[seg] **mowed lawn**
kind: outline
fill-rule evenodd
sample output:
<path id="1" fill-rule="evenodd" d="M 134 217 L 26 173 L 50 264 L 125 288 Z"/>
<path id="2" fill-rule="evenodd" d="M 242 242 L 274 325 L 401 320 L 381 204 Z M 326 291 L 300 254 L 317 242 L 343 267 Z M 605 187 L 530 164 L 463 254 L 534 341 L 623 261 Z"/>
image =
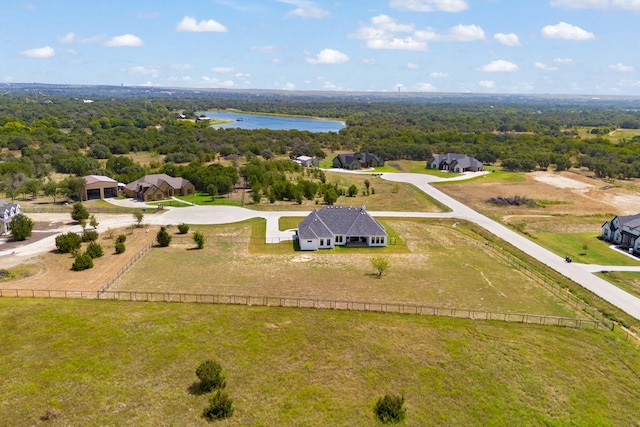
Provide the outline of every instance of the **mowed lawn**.
<path id="1" fill-rule="evenodd" d="M 418 304 L 431 306 L 576 317 L 581 316 L 544 288 L 500 257 L 482 240 L 463 225 L 453 220 L 425 220 L 385 219 L 384 224 L 391 233 L 399 236 L 397 243 L 386 248 L 338 248 L 331 250 L 312 252 L 295 251 L 291 242 L 265 246 L 260 239 L 247 243 L 255 233 L 256 221 L 211 227 L 192 227 L 190 233 L 201 228 L 207 237 L 204 250 L 195 250 L 190 238 L 176 235 L 169 248 L 154 248 L 110 289 L 117 291 L 160 292 L 312 298 L 327 300 Z M 390 267 L 381 278 L 376 277 L 370 258 L 380 255 L 388 259 Z"/>
<path id="2" fill-rule="evenodd" d="M 578 330 L 566 328 L 377 313 L 171 303 L 144 303 L 90 300 L 62 300 L 1 298 L 0 309 L 3 342 L 0 348 L 0 411 L 3 425 L 94 426 L 202 426 L 211 425 L 200 417 L 209 396 L 191 392 L 196 381 L 195 368 L 206 359 L 219 360 L 227 377 L 227 389 L 235 410 L 232 417 L 215 425 L 275 426 L 376 426 L 372 409 L 376 400 L 386 393 L 402 393 L 406 400 L 407 417 L 404 426 L 442 426 L 637 425 L 640 420 L 640 353 L 631 343 L 606 330 Z M 45 422 L 39 419 L 49 411 L 58 417 Z"/>

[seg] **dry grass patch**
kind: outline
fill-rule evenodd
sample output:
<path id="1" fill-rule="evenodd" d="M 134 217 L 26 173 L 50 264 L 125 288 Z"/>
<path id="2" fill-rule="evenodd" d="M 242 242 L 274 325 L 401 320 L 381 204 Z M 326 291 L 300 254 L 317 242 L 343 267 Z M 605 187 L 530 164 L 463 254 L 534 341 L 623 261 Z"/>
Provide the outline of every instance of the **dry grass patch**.
<path id="1" fill-rule="evenodd" d="M 334 250 L 311 252 L 294 252 L 292 244 L 287 253 L 267 253 L 251 250 L 252 243 L 230 239 L 213 243 L 215 238 L 209 238 L 204 250 L 191 250 L 195 245 L 185 239 L 182 244 L 173 244 L 168 248 L 155 248 L 111 289 L 118 290 L 148 292 L 177 292 L 238 295 L 293 297 L 335 300 L 405 303 L 484 310 L 521 312 L 576 317 L 576 313 L 495 254 L 485 243 L 453 226 L 453 221 L 439 221 L 387 219 L 386 223 L 403 239 L 407 253 L 396 253 L 392 247 L 388 252 L 366 248 L 338 248 Z M 383 255 L 389 259 L 390 268 L 380 280 L 370 262 L 371 256 Z M 216 232 L 229 236 L 250 236 L 251 224 L 240 225 L 236 224 L 225 231 L 225 227 L 219 227 Z"/>
<path id="2" fill-rule="evenodd" d="M 153 228 L 147 233 L 145 229 L 123 229 L 115 230 L 115 234 L 123 234 L 127 236 L 125 254 L 115 254 L 115 240 L 107 238 L 103 232 L 97 242 L 103 247 L 104 256 L 94 260 L 94 268 L 77 272 L 70 270 L 75 258 L 69 254 L 59 254 L 55 250 L 33 258 L 15 269 L 26 269 L 32 273 L 29 277 L 0 281 L 0 289 L 22 289 L 68 291 L 96 291 L 108 280 L 125 265 L 143 248 L 154 240 L 157 229 Z M 85 242 L 83 249 L 87 246 Z"/>

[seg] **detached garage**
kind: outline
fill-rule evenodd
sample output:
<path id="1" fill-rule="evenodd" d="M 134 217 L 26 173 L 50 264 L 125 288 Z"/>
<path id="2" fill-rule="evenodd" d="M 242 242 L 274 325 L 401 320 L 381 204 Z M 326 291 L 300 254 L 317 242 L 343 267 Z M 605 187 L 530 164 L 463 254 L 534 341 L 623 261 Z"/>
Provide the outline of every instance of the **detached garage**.
<path id="1" fill-rule="evenodd" d="M 117 197 L 118 193 L 118 182 L 106 176 L 94 175 L 84 176 L 85 184 L 85 188 L 83 194 L 83 200 L 92 200 Z"/>

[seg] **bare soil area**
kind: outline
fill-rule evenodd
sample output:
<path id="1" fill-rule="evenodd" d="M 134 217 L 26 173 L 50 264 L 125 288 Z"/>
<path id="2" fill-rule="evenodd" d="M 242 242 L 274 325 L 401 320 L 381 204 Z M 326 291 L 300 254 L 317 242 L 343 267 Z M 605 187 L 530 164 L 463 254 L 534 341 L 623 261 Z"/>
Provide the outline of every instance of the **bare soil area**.
<path id="1" fill-rule="evenodd" d="M 634 190 L 634 182 L 627 183 L 623 186 L 573 172 L 534 172 L 525 175 L 525 180 L 520 182 L 500 182 L 489 179 L 466 183 L 442 185 L 439 189 L 477 210 L 502 219 L 511 216 L 529 215 L 533 216 L 546 215 L 626 215 L 640 212 L 640 192 Z M 541 206 L 534 207 L 520 206 L 499 206 L 486 202 L 490 198 L 498 196 L 508 197 L 519 196 L 536 200 Z"/>
<path id="2" fill-rule="evenodd" d="M 59 254 L 55 250 L 30 259 L 20 266 L 33 274 L 28 277 L 15 280 L 0 281 L 0 289 L 20 289 L 70 291 L 96 291 L 122 268 L 139 252 L 154 240 L 157 230 L 152 228 L 148 232 L 144 229 L 117 229 L 114 234 L 123 234 L 127 236 L 125 253 L 117 255 L 114 250 L 115 242 L 103 233 L 97 241 L 102 245 L 105 255 L 94 260 L 94 268 L 79 272 L 75 272 L 71 270 L 74 258 L 69 254 Z"/>

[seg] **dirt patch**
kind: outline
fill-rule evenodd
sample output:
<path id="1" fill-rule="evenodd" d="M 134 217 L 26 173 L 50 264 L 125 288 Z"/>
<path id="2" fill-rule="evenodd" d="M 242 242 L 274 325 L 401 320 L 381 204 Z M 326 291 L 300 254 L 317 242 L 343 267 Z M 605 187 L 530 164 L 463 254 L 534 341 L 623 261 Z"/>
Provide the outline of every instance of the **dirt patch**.
<path id="1" fill-rule="evenodd" d="M 475 209 L 494 217 L 504 218 L 509 216 L 534 215 L 626 215 L 640 212 L 640 193 L 574 172 L 553 173 L 549 172 L 534 172 L 525 175 L 525 180 L 518 182 L 502 182 L 489 179 L 472 182 L 439 186 L 439 189 Z M 494 206 L 486 201 L 496 196 L 522 196 L 542 202 L 542 206 L 531 207 L 523 206 Z"/>
<path id="2" fill-rule="evenodd" d="M 69 291 L 81 290 L 86 291 L 96 291 L 137 255 L 140 251 L 154 240 L 157 229 L 152 229 L 148 232 L 143 229 L 120 229 L 115 233 L 127 235 L 125 254 L 115 254 L 114 248 L 115 244 L 114 239 L 110 239 L 103 233 L 98 240 L 103 248 L 105 255 L 94 260 L 94 268 L 79 272 L 72 272 L 73 257 L 69 254 L 60 254 L 53 251 L 30 259 L 21 265 L 35 270 L 35 274 L 27 278 L 0 282 L 0 289 L 23 289 Z"/>

